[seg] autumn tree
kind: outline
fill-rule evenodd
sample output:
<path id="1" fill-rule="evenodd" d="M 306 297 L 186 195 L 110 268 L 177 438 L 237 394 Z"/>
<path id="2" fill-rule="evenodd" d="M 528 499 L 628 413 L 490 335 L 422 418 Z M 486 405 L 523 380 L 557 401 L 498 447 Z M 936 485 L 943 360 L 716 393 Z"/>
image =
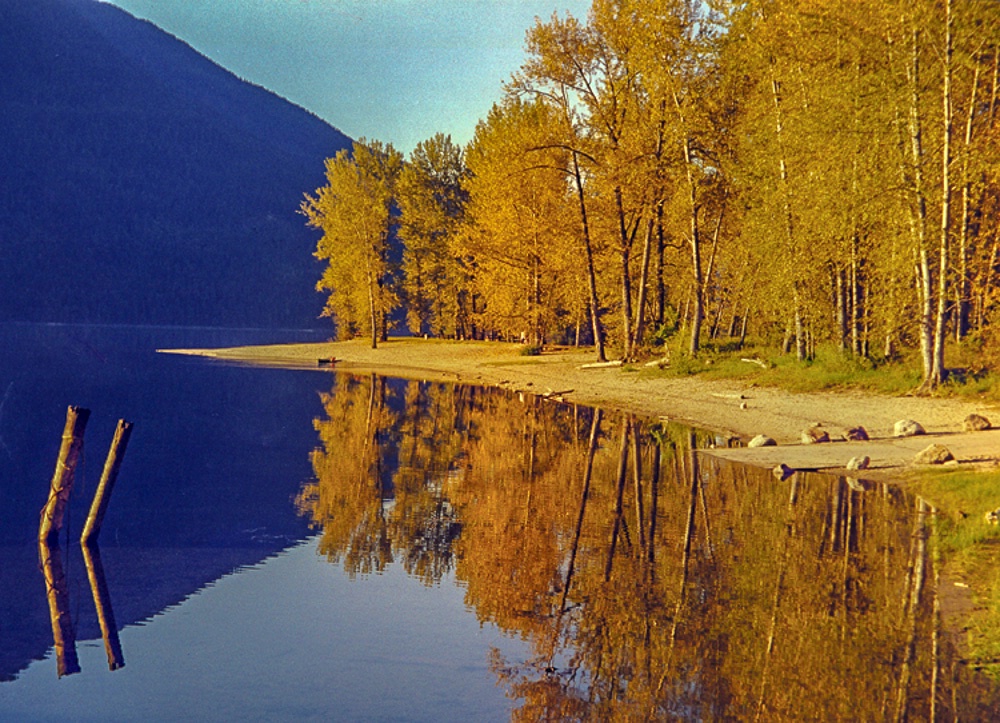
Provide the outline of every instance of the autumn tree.
<path id="1" fill-rule="evenodd" d="M 470 173 L 466 186 L 468 191 L 467 222 L 460 239 L 461 253 L 470 260 L 476 291 L 482 297 L 483 307 L 478 313 L 481 322 L 510 336 L 528 335 L 533 344 L 541 344 L 557 330 L 560 318 L 582 319 L 587 300 L 577 260 L 574 226 L 568 217 L 571 193 L 564 172 L 567 160 L 563 151 L 550 142 L 550 132 L 556 123 L 552 108 L 538 101 L 511 97 L 494 106 L 486 120 L 480 122 L 466 155 Z"/>
<path id="2" fill-rule="evenodd" d="M 307 195 L 300 207 L 309 225 L 322 231 L 315 256 L 329 262 L 316 289 L 331 292 L 323 314 L 335 318 L 340 336 L 352 336 L 364 329 L 370 332 L 372 347 L 387 336 L 389 315 L 397 303 L 398 293 L 390 258 L 390 241 L 394 228 L 394 192 L 402 164 L 402 156 L 389 144 L 361 140 L 354 143 L 350 154 L 345 149 L 326 161 L 326 185 L 318 189 L 315 196 Z"/>
<path id="3" fill-rule="evenodd" d="M 634 280 L 633 257 L 636 237 L 642 227 L 643 213 L 649 209 L 651 200 L 643 184 L 637 182 L 638 166 L 634 160 L 641 155 L 632 144 L 641 142 L 641 137 L 633 133 L 637 116 L 638 78 L 626 45 L 616 43 L 620 36 L 605 34 L 607 28 L 592 20 L 585 23 L 571 16 L 560 18 L 556 15 L 547 23 L 538 21 L 527 36 L 529 57 L 513 84 L 516 91 L 537 93 L 560 106 L 562 115 L 572 120 L 563 126 L 577 129 L 566 141 L 570 149 L 580 203 L 581 218 L 585 220 L 585 240 L 592 253 L 595 235 L 603 237 L 603 245 L 616 249 L 616 271 L 608 270 L 618 288 L 619 337 L 624 358 L 630 357 L 634 340 Z M 588 185 L 586 194 L 582 187 L 584 182 Z M 579 164 L 586 164 L 582 173 Z"/>
<path id="4" fill-rule="evenodd" d="M 462 269 L 455 257 L 455 236 L 463 217 L 467 194 L 462 185 L 467 175 L 463 150 L 444 134 L 438 134 L 418 144 L 411 154 L 400 175 L 397 194 L 400 211 L 399 235 L 404 245 L 403 259 L 404 289 L 410 329 L 417 333 L 464 336 L 470 332 L 465 321 L 469 314 L 467 292 Z"/>

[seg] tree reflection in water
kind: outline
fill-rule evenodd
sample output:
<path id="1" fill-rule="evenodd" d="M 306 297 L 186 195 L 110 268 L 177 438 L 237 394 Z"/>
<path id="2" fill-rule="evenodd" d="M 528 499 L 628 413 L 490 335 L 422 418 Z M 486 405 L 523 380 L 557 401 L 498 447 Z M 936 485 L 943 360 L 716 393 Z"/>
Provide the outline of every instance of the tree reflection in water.
<path id="1" fill-rule="evenodd" d="M 533 658 L 514 662 L 494 653 L 490 667 L 518 705 L 514 718 L 526 720 L 803 719 L 921 720 L 983 717 L 1000 708 L 997 688 L 959 663 L 948 639 L 938 635 L 936 575 L 928 541 L 934 530 L 933 510 L 892 486 L 802 473 L 780 483 L 766 472 L 720 462 L 695 451 L 710 439 L 681 425 L 645 421 L 493 389 L 339 375 L 323 401 L 326 417 L 314 421 L 321 445 L 312 454 L 315 479 L 303 487 L 296 504 L 322 530 L 320 551 L 353 575 L 377 572 L 398 558 L 409 573 L 432 585 L 449 572 L 466 588 L 466 602 L 483 623 L 491 623 L 530 642 Z"/>

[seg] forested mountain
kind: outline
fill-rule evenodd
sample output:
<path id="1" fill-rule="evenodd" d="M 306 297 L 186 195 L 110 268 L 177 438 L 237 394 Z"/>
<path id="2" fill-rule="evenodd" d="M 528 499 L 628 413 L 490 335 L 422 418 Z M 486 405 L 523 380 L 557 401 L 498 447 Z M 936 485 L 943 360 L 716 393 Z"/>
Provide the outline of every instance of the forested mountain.
<path id="1" fill-rule="evenodd" d="M 303 190 L 315 188 L 322 182 L 322 160 L 350 143 L 344 135 L 310 113 L 261 88 L 242 81 L 169 34 L 110 5 L 89 0 L 0 0 L 0 254 L 0 319 L 296 327 L 314 325 L 323 303 L 313 289 L 320 268 L 310 258 L 315 242 L 297 211 Z"/>

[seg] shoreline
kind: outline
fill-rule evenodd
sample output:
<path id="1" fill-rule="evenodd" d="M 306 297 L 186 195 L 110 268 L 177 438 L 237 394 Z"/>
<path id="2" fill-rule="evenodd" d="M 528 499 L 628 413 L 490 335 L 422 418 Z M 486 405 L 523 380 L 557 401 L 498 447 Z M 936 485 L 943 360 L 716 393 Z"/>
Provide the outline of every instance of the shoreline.
<path id="1" fill-rule="evenodd" d="M 466 342 L 395 337 L 373 349 L 363 340 L 204 349 L 162 349 L 157 352 L 204 357 L 225 362 L 280 368 L 342 372 L 358 374 L 375 373 L 402 378 L 493 386 L 583 404 L 678 421 L 719 435 L 719 448 L 705 451 L 724 459 L 769 468 L 783 463 L 794 469 L 841 472 L 851 457 L 866 455 L 872 460 L 865 476 L 878 477 L 910 467 L 915 454 L 934 442 L 947 446 L 961 466 L 995 465 L 1000 455 L 1000 429 L 969 433 L 961 432 L 963 419 L 974 412 L 995 420 L 1000 414 L 996 408 L 959 399 L 887 396 L 845 391 L 796 393 L 755 385 L 751 379 L 733 380 L 663 377 L 647 371 L 621 367 L 580 368 L 594 361 L 592 349 L 556 348 L 535 356 L 521 356 L 520 345 L 500 342 Z M 866 442 L 837 442 L 803 445 L 800 441 L 802 430 L 817 424 L 827 430 L 832 440 L 840 438 L 842 429 L 862 425 L 872 440 Z M 900 419 L 914 419 L 925 428 L 927 435 L 894 439 L 891 428 Z M 725 440 L 734 436 L 744 443 L 759 433 L 773 438 L 779 446 L 755 448 L 725 448 Z M 336 359 L 332 366 L 319 366 L 318 359 Z"/>

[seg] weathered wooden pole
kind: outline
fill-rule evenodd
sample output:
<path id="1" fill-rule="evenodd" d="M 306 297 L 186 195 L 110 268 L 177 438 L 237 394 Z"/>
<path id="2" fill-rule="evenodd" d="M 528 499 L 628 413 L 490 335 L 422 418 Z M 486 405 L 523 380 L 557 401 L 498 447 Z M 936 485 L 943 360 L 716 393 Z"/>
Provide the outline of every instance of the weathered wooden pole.
<path id="1" fill-rule="evenodd" d="M 82 544 L 81 548 L 88 575 L 89 580 L 108 661 L 109 670 L 113 671 L 125 666 L 124 659 L 112 608 L 98 546 L 94 545 Z"/>
<path id="2" fill-rule="evenodd" d="M 123 460 L 132 429 L 133 424 L 122 419 L 118 421 L 116 429 L 96 492 L 81 536 L 81 543 L 86 544 L 92 542 L 96 542 L 121 464 Z"/>
<path id="3" fill-rule="evenodd" d="M 42 511 L 39 530 L 39 540 L 55 543 L 62 526 L 64 513 L 73 485 L 75 468 L 83 445 L 83 435 L 90 414 L 90 410 L 79 407 L 70 406 L 67 411 L 66 421 L 54 474 L 51 482 L 49 497 Z"/>

